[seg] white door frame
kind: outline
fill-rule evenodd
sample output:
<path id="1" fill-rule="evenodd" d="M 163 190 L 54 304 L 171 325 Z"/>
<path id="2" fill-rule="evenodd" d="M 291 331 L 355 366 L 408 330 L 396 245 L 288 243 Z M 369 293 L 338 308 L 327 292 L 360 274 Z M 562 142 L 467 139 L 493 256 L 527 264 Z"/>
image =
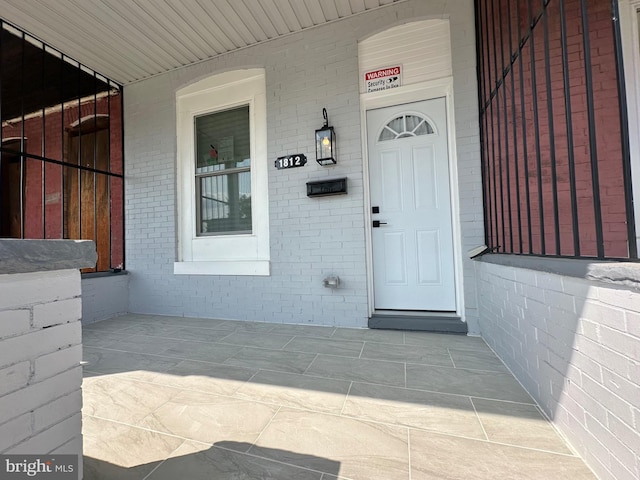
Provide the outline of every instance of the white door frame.
<path id="1" fill-rule="evenodd" d="M 367 272 L 368 310 L 369 317 L 375 312 L 374 297 L 372 233 L 369 167 L 367 140 L 367 125 L 366 114 L 367 110 L 375 109 L 437 98 L 445 96 L 446 106 L 449 158 L 450 187 L 454 262 L 456 306 L 456 313 L 464 321 L 464 309 L 462 256 L 462 250 L 459 217 L 457 158 L 455 139 L 455 123 L 453 103 L 453 77 L 446 78 L 404 86 L 380 92 L 366 93 L 360 95 L 362 148 L 363 156 L 365 237 Z"/>

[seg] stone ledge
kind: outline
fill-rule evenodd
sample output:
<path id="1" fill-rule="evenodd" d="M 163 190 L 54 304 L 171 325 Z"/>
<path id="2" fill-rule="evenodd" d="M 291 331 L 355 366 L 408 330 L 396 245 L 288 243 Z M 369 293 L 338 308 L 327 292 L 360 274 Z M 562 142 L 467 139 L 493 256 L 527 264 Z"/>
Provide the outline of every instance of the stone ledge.
<path id="1" fill-rule="evenodd" d="M 583 259 L 574 259 L 504 254 L 485 254 L 475 258 L 475 260 L 489 263 L 544 272 L 614 285 L 640 291 L 640 263 L 632 262 Z"/>
<path id="2" fill-rule="evenodd" d="M 97 256 L 95 242 L 88 240 L 32 240 L 10 239 L 0 239 L 0 274 L 10 274 L 71 269 L 90 268 L 95 267 Z"/>

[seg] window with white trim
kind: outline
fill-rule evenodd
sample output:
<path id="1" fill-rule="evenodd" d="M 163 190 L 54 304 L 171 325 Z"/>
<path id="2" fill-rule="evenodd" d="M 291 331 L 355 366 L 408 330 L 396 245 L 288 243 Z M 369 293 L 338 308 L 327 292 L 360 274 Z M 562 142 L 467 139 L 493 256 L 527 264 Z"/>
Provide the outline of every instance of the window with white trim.
<path id="1" fill-rule="evenodd" d="M 231 275 L 269 275 L 269 239 L 266 128 L 266 107 L 264 69 L 249 69 L 229 72 L 206 78 L 177 92 L 178 213 L 179 239 L 178 258 L 174 265 L 174 274 Z"/>
<path id="2" fill-rule="evenodd" d="M 209 235 L 252 233 L 251 198 L 250 143 L 249 104 L 238 107 L 195 117 L 196 149 L 195 165 L 197 209 L 196 236 Z"/>

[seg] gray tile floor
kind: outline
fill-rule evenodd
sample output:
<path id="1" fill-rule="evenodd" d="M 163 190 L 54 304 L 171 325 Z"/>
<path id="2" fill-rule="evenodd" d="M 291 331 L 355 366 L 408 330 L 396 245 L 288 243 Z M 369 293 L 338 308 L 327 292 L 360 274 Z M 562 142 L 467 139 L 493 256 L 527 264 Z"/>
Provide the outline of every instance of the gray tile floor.
<path id="1" fill-rule="evenodd" d="M 595 479 L 581 459 L 575 456 L 543 416 L 527 394 L 480 338 L 412 332 L 346 329 L 139 315 L 128 315 L 84 327 L 85 365 L 83 421 L 85 464 L 85 479 L 213 480 L 242 479 L 393 479 Z"/>

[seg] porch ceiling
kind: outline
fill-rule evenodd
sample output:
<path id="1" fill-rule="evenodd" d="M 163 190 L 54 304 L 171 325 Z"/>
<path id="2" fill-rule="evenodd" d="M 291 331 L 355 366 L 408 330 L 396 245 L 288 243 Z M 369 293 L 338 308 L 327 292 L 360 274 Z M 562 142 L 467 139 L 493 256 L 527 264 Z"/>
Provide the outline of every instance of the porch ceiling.
<path id="1" fill-rule="evenodd" d="M 126 84 L 183 66 L 196 63 L 232 51 L 405 0 L 109 0 L 0 0 L 0 16 L 76 60 L 119 83 Z"/>

